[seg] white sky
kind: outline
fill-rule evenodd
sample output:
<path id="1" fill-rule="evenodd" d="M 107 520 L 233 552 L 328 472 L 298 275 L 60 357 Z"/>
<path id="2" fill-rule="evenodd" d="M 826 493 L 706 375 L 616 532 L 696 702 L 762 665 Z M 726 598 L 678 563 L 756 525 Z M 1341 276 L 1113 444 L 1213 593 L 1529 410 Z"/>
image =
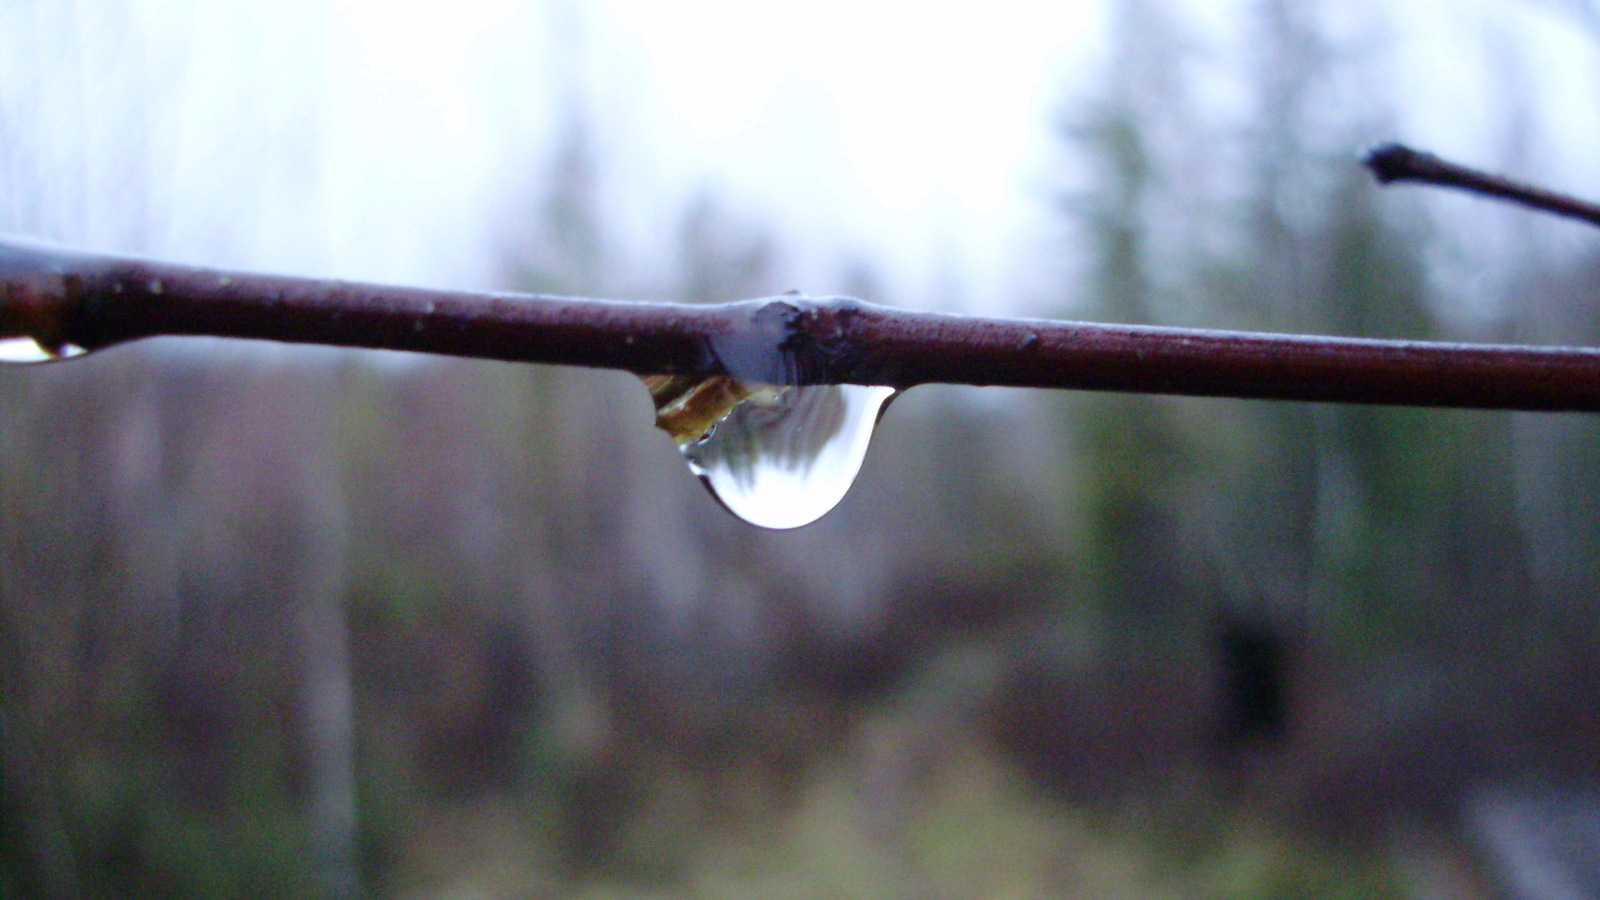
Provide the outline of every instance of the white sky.
<path id="1" fill-rule="evenodd" d="M 656 265 L 685 200 L 708 185 L 743 219 L 772 226 L 790 250 L 789 287 L 828 292 L 846 254 L 864 255 L 885 270 L 890 299 L 931 307 L 955 301 L 990 309 L 1016 294 L 1015 273 L 1036 245 L 1053 183 L 1050 126 L 1064 99 L 1095 86 L 1105 29 L 1102 3 L 999 0 L 941 10 L 893 0 L 724 1 L 720 0 L 455 0 L 447 5 L 401 0 L 297 0 L 253 5 L 177 0 L 16 1 L 0 8 L 0 96 L 12 127 L 39 144 L 8 176 L 48 179 L 47 208 L 4 226 L 115 249 L 132 233 L 122 220 L 143 222 L 148 249 L 196 261 L 385 280 L 480 286 L 490 283 L 506 214 L 546 164 L 563 81 L 576 81 L 595 113 L 611 212 L 621 218 L 640 268 Z M 1600 79 L 1592 41 L 1562 16 L 1532 2 L 1418 0 L 1397 6 L 1381 35 L 1395 50 L 1396 133 L 1423 146 L 1493 165 L 1516 156 L 1502 135 L 1521 124 L 1529 170 L 1576 190 L 1600 195 L 1600 170 L 1588 163 L 1600 135 Z M 1188 25 L 1214 31 L 1229 28 L 1228 5 L 1193 2 Z M 1526 95 L 1537 99 L 1519 123 L 1507 106 Z"/>
<path id="2" fill-rule="evenodd" d="M 456 0 L 447 6 L 401 0 L 305 0 L 248 6 L 148 0 L 103 16 L 99 4 L 22 0 L 0 14 L 0 68 L 17 67 L 12 103 L 37 101 L 56 188 L 77 198 L 31 229 L 45 236 L 117 248 L 130 234 L 111 210 L 76 218 L 61 210 L 114 195 L 109 186 L 146 181 L 153 198 L 144 212 L 148 249 L 200 261 L 388 280 L 484 284 L 499 243 L 496 217 L 535 181 L 546 159 L 564 81 L 576 81 L 595 115 L 611 213 L 620 219 L 642 266 L 667 243 L 685 202 L 703 187 L 713 189 L 738 218 L 772 228 L 783 243 L 794 287 L 822 293 L 851 255 L 877 262 L 905 301 L 941 302 L 939 279 L 977 291 L 999 279 L 1023 216 L 1038 204 L 1025 161 L 1045 144 L 1045 124 L 1062 80 L 1094 36 L 1092 5 L 1004 0 L 941 12 L 887 0 L 751 3 L 732 0 Z M 130 121 L 157 133 L 135 173 L 120 142 Z M 65 46 L 82 51 L 27 57 L 26 48 Z"/>
<path id="3" fill-rule="evenodd" d="M 891 260 L 899 275 L 921 270 L 908 287 L 934 293 L 927 280 L 951 274 L 944 259 L 954 253 L 976 282 L 997 280 L 1024 208 L 1034 205 L 1027 163 L 1036 160 L 1051 107 L 1074 60 L 1083 58 L 1095 34 L 1095 8 L 1087 2 L 1040 3 L 1034 0 L 909 7 L 903 0 L 816 0 L 804 4 L 697 0 L 667 4 L 645 0 L 596 0 L 596 30 L 618 33 L 617 49 L 639 60 L 646 80 L 644 96 L 670 166 L 723 183 L 735 196 L 781 210 L 823 253 L 855 244 Z"/>

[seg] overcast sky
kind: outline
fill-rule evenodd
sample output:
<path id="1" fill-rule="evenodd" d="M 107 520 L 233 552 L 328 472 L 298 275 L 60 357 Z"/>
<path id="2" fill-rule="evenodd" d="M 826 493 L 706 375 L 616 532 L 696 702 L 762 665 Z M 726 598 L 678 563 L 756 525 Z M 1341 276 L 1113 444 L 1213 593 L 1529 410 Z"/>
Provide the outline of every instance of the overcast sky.
<path id="1" fill-rule="evenodd" d="M 6 228 L 117 249 L 129 244 L 198 261 L 377 279 L 481 286 L 492 283 L 507 213 L 537 184 L 563 104 L 573 92 L 593 111 L 610 204 L 644 268 L 692 193 L 710 186 L 739 217 L 772 225 L 789 245 L 794 287 L 827 292 L 845 256 L 864 254 L 882 266 L 899 302 L 932 306 L 956 298 L 987 307 L 1022 290 L 1013 274 L 1037 247 L 1058 163 L 1048 129 L 1065 100 L 1097 89 L 1106 26 L 1100 3 L 997 0 L 943 12 L 890 0 L 809 0 L 805 3 L 716 0 L 454 0 L 448 5 L 390 0 L 287 0 L 270 4 L 21 0 L 0 7 L 0 102 L 4 103 L 5 194 L 31 178 L 46 184 L 41 210 L 8 205 Z M 1372 15 L 1366 3 L 1329 4 L 1335 25 L 1393 52 L 1399 136 L 1491 165 L 1512 156 L 1503 134 L 1523 127 L 1522 162 L 1574 189 L 1600 194 L 1600 168 L 1589 164 L 1600 135 L 1594 42 L 1551 3 L 1419 0 Z M 1187 3 L 1186 26 L 1227 48 L 1237 3 Z"/>

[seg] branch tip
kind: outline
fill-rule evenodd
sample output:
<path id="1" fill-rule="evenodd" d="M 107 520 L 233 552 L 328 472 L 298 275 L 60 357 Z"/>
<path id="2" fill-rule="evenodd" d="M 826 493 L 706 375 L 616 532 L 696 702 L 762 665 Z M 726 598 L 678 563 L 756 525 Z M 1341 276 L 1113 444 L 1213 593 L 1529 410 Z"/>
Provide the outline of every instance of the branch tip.
<path id="1" fill-rule="evenodd" d="M 1419 173 L 1430 162 L 1437 163 L 1437 157 L 1417 151 L 1396 142 L 1384 142 L 1369 148 L 1362 157 L 1361 163 L 1370 170 L 1379 183 L 1388 184 L 1396 181 L 1419 177 Z"/>
<path id="2" fill-rule="evenodd" d="M 1416 150 L 1394 142 L 1386 142 L 1370 148 L 1362 157 L 1362 164 L 1370 170 L 1379 183 L 1385 185 L 1400 181 L 1407 181 L 1452 188 L 1518 204 L 1536 210 L 1583 221 L 1600 227 L 1600 205 L 1581 199 L 1448 161 L 1430 153 Z"/>

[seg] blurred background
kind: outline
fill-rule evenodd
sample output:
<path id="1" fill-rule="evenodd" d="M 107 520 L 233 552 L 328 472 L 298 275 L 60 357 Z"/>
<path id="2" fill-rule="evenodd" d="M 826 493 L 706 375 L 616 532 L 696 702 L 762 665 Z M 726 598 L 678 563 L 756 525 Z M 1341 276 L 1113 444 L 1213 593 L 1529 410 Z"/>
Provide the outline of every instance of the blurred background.
<path id="1" fill-rule="evenodd" d="M 0 370 L 0 894 L 7 897 L 792 898 L 1143 897 L 1574 897 L 1600 894 L 1600 423 L 1588 417 L 922 387 L 894 402 L 853 493 L 821 523 L 790 533 L 756 531 L 721 511 L 688 473 L 632 375 L 206 340 L 159 340 L 58 364 Z M 1054 6 L 1005 0 L 944 12 L 885 2 L 650 4 L 633 0 L 459 0 L 455 3 L 8 0 L 0 4 L 0 231 L 185 262 L 366 280 L 694 301 L 840 292 L 907 307 L 1347 335 L 1574 344 L 1600 342 L 1600 234 L 1471 198 L 1370 184 L 1355 158 L 1387 137 L 1589 196 L 1600 196 L 1600 9 L 1579 0 L 1390 3 L 1164 0 Z"/>

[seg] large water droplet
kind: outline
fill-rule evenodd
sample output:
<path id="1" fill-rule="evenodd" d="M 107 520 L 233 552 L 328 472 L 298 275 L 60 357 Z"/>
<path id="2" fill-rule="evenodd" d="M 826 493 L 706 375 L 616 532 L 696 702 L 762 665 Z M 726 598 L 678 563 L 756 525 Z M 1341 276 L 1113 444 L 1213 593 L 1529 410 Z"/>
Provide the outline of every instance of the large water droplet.
<path id="1" fill-rule="evenodd" d="M 657 425 L 675 438 L 690 468 L 728 510 L 753 525 L 784 530 L 809 524 L 828 512 L 842 499 L 858 474 L 881 411 L 896 392 L 892 387 L 855 385 L 773 386 L 723 377 L 700 379 L 654 375 L 645 379 L 658 408 Z"/>

